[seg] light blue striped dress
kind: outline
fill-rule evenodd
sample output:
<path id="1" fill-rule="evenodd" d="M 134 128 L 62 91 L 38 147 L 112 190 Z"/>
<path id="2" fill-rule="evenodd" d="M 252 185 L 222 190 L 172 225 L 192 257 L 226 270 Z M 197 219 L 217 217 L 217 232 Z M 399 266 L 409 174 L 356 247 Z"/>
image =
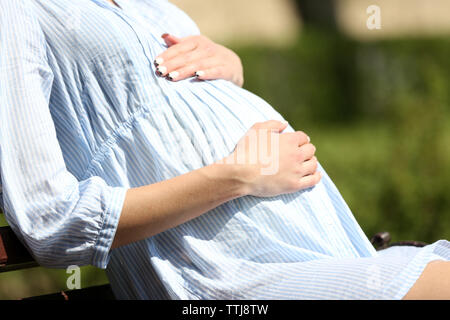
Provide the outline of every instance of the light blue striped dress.
<path id="1" fill-rule="evenodd" d="M 268 198 L 246 196 L 228 202 L 191 221 L 145 240 L 110 250 L 127 189 L 162 181 L 207 165 L 228 155 L 242 136 L 256 122 L 283 117 L 257 96 L 224 80 L 202 82 L 189 79 L 175 83 L 155 75 L 154 58 L 166 49 L 160 35 L 167 32 L 180 37 L 199 33 L 198 28 L 184 13 L 165 0 L 118 0 L 121 9 L 103 0 L 0 0 L 0 152 L 3 208 L 8 222 L 42 265 L 52 267 L 90 264 L 105 269 L 118 299 L 398 299 L 404 296 L 417 279 L 428 262 L 435 259 L 450 260 L 450 243 L 443 239 L 423 248 L 406 247 L 375 251 L 327 174 L 318 185 L 305 191 Z"/>

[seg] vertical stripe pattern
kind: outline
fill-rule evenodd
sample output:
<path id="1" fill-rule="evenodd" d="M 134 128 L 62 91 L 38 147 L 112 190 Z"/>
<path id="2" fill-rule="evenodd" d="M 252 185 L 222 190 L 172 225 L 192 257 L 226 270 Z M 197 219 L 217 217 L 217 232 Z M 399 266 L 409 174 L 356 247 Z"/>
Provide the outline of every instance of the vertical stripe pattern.
<path id="1" fill-rule="evenodd" d="M 379 252 L 375 251 L 333 183 L 322 168 L 323 180 L 314 188 L 269 198 L 247 196 L 229 201 L 197 218 L 148 239 L 110 250 L 127 189 L 157 182 L 203 167 L 228 155 L 245 132 L 256 122 L 284 118 L 267 103 L 255 95 L 225 80 L 201 81 L 188 79 L 173 83 L 156 75 L 153 59 L 167 48 L 159 35 L 169 33 L 182 37 L 199 33 L 197 26 L 186 14 L 165 0 L 120 0 L 117 7 L 104 0 L 0 0 L 0 156 L 2 193 L 1 200 L 8 222 L 42 265 L 61 268 L 73 264 L 84 265 L 91 264 L 106 270 L 116 296 L 121 299 L 400 299 L 414 283 L 428 262 L 436 259 L 449 260 L 450 243 L 442 239 L 424 248 L 393 248 Z"/>

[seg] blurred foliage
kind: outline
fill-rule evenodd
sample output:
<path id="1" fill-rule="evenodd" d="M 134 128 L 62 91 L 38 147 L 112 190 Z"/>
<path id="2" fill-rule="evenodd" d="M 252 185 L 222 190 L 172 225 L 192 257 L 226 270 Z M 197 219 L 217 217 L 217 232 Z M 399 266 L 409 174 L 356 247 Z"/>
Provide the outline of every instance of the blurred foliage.
<path id="1" fill-rule="evenodd" d="M 265 47 L 234 48 L 242 59 L 245 71 L 245 88 L 259 95 L 275 107 L 296 129 L 308 132 L 317 148 L 318 158 L 343 195 L 367 236 L 380 231 L 390 231 L 394 241 L 411 239 L 431 242 L 441 239 L 450 239 L 450 197 L 446 195 L 450 188 L 450 65 L 450 39 L 414 39 L 359 43 L 329 32 L 305 29 L 297 42 L 284 49 Z M 53 292 L 65 289 L 68 275 L 63 270 L 35 269 L 0 274 L 0 298 L 16 298 Z M 105 283 L 106 277 L 103 271 L 92 267 L 83 267 L 82 272 L 82 287 Z"/>
<path id="2" fill-rule="evenodd" d="M 327 29 L 332 29 L 331 31 L 335 32 L 339 32 L 336 16 L 336 0 L 294 0 L 293 2 L 297 9 L 299 15 L 304 25 L 311 26 L 316 28 Z"/>

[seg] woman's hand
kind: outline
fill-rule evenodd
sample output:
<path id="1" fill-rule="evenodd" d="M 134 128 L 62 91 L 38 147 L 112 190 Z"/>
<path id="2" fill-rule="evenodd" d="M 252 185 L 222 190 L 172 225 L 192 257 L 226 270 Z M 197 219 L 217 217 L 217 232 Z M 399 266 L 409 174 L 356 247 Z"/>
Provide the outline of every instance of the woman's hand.
<path id="1" fill-rule="evenodd" d="M 169 80 L 176 81 L 195 76 L 201 80 L 223 79 L 231 81 L 242 88 L 243 82 L 243 70 L 240 58 L 231 50 L 214 42 L 202 35 L 190 36 L 183 38 L 178 38 L 172 35 L 164 34 L 162 36 L 169 48 L 155 59 L 154 63 L 157 67 L 157 73 L 161 76 L 167 76 Z"/>
<path id="2" fill-rule="evenodd" d="M 318 166 L 317 158 L 314 156 L 316 149 L 306 134 L 300 131 L 295 132 L 281 133 L 286 127 L 288 123 L 272 120 L 255 124 L 238 143 L 235 149 L 231 155 L 221 161 L 239 166 L 240 170 L 238 175 L 246 187 L 245 193 L 249 195 L 267 197 L 281 194 L 294 192 L 314 186 L 320 181 L 321 175 L 317 170 Z"/>
<path id="3" fill-rule="evenodd" d="M 130 188 L 127 192 L 112 248 L 121 246 L 153 236 L 199 216 L 226 202 L 247 195 L 267 197 L 292 192 L 314 186 L 320 179 L 320 175 L 317 169 L 317 160 L 314 156 L 315 148 L 309 141 L 308 136 L 301 132 L 280 133 L 286 128 L 287 124 L 273 120 L 255 124 L 238 143 L 232 154 L 220 161 L 166 180 L 140 187 Z"/>

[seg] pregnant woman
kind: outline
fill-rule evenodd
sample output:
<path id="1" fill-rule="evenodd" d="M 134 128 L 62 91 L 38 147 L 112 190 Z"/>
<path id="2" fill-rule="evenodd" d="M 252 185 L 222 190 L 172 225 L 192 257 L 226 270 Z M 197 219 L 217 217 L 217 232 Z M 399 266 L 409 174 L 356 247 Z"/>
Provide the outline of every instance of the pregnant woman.
<path id="1" fill-rule="evenodd" d="M 363 299 L 450 298 L 450 242 L 440 240 L 423 248 L 407 247 L 375 251 L 332 182 L 314 158 L 315 148 L 304 133 L 294 131 L 273 108 L 260 98 L 241 88 L 242 78 L 239 59 L 231 52 L 200 37 L 196 25 L 181 11 L 165 0 L 21 0 L 1 0 L 0 5 L 0 153 L 3 208 L 9 224 L 41 265 L 64 268 L 69 265 L 93 265 L 105 269 L 118 299 Z M 276 170 L 269 174 L 262 174 L 265 163 L 260 159 L 248 161 L 262 146 L 278 152 Z M 191 77 L 196 72 L 200 79 L 223 79 L 201 80 Z"/>

